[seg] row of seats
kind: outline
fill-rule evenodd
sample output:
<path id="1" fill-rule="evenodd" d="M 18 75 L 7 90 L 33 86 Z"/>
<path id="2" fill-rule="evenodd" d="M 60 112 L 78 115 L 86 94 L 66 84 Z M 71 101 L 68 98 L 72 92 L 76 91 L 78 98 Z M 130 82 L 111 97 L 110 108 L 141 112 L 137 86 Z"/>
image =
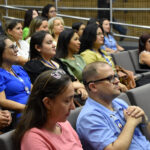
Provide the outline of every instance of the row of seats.
<path id="1" fill-rule="evenodd" d="M 120 66 L 127 70 L 129 70 L 133 72 L 136 78 L 135 77 L 136 81 L 136 85 L 139 86 L 149 83 L 150 83 L 150 69 L 145 69 L 141 68 L 140 64 L 139 63 L 139 55 L 138 50 L 127 50 L 129 51 L 118 52 L 120 53 L 115 53 L 111 54 L 112 57 L 115 64 L 116 65 Z"/>
<path id="2" fill-rule="evenodd" d="M 150 71 L 150 69 L 143 69 L 140 67 L 139 60 L 139 53 L 137 49 L 135 50 L 130 50 L 117 53 L 112 53 L 111 55 L 115 64 L 120 66 L 126 69 L 131 71 L 135 74 L 146 72 Z"/>

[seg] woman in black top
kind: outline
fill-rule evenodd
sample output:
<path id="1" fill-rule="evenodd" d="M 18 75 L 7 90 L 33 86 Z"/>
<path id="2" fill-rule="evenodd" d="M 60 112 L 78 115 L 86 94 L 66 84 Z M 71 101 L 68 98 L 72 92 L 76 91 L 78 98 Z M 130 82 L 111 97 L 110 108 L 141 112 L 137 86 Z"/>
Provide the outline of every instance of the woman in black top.
<path id="1" fill-rule="evenodd" d="M 31 60 L 27 62 L 24 66 L 24 68 L 28 73 L 30 77 L 32 84 L 39 74 L 47 70 L 55 70 L 59 68 L 62 68 L 68 74 L 66 67 L 60 60 L 55 61 L 53 60 L 52 59 L 56 53 L 55 45 L 53 43 L 53 39 L 51 35 L 48 32 L 44 31 L 41 31 L 34 33 L 32 37 L 31 36 L 30 49 L 30 58 Z M 84 99 L 86 99 L 88 95 L 83 84 L 78 81 L 77 80 L 76 78 L 70 75 L 71 79 L 72 79 L 75 90 L 78 94 L 81 94 L 81 98 Z"/>

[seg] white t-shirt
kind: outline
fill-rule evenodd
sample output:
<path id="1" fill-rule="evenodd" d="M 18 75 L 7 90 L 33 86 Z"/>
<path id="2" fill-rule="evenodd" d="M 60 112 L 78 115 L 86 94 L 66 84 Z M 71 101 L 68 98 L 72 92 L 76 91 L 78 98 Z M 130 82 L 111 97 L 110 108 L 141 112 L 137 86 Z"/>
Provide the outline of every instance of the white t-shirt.
<path id="1" fill-rule="evenodd" d="M 19 48 L 17 45 L 18 53 L 17 52 L 18 56 L 21 56 L 25 58 L 26 59 L 30 58 L 29 57 L 29 45 L 26 41 L 22 40 L 17 41 L 19 42 L 20 46 Z M 16 45 L 16 42 L 15 43 Z"/>

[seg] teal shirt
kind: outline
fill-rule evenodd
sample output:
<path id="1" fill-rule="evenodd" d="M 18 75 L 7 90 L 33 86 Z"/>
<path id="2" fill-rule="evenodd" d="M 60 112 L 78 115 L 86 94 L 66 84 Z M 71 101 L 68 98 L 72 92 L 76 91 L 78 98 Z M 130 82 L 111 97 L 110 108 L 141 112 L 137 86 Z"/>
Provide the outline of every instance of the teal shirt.
<path id="1" fill-rule="evenodd" d="M 23 30 L 23 39 L 24 41 L 27 36 L 28 36 L 29 32 L 29 28 L 27 27 L 26 26 Z"/>
<path id="2" fill-rule="evenodd" d="M 80 81 L 82 81 L 82 73 L 83 69 L 85 66 L 86 65 L 84 61 L 80 55 L 74 55 L 75 60 L 74 58 L 74 60 L 70 59 L 65 59 L 61 58 L 62 62 L 66 64 L 67 66 L 67 68 L 70 74 L 74 76 Z"/>

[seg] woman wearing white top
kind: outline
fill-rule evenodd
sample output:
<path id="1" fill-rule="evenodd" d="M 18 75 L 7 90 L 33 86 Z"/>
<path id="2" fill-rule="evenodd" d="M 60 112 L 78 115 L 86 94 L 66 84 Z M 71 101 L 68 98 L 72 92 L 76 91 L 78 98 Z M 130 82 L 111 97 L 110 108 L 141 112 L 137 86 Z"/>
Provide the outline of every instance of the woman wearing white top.
<path id="1" fill-rule="evenodd" d="M 22 25 L 20 21 L 12 20 L 6 23 L 6 27 L 5 31 L 8 36 L 15 44 L 18 50 L 18 54 L 17 52 L 18 58 L 18 64 L 23 65 L 28 61 L 29 57 L 29 45 L 26 41 L 22 40 L 23 31 L 22 30 Z"/>

